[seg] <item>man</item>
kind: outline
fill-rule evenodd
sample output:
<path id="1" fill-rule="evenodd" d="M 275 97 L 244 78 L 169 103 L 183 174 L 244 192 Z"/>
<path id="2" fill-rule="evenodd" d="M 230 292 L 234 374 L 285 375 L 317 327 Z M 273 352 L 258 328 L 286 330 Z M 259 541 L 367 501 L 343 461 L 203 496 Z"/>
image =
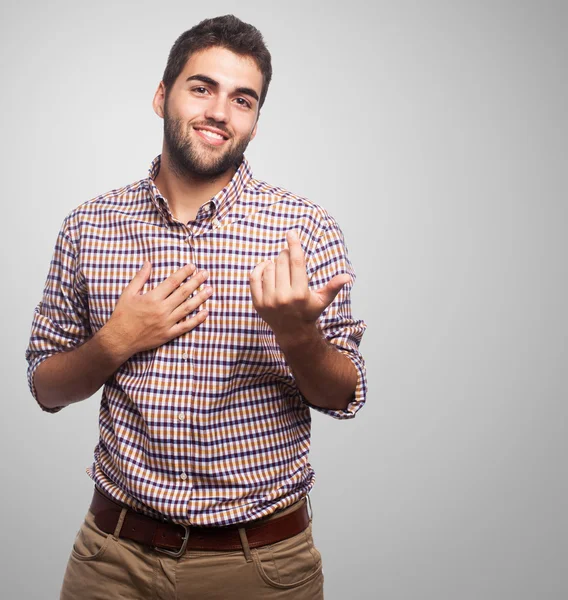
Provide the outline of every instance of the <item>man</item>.
<path id="1" fill-rule="evenodd" d="M 99 417 L 100 437 L 89 473 L 95 484 L 93 501 L 72 547 L 60 598 L 209 598 L 323 598 L 322 558 L 314 544 L 306 501 L 315 479 L 308 457 L 310 438 L 310 407 L 340 419 L 353 417 L 366 400 L 365 366 L 358 348 L 366 324 L 352 319 L 349 294 L 354 276 L 338 224 L 322 207 L 253 178 L 244 151 L 254 136 L 272 74 L 270 56 L 259 31 L 231 15 L 203 21 L 176 40 L 153 101 L 154 111 L 165 120 L 162 153 L 151 164 L 149 177 L 81 204 L 65 218 L 56 245 L 42 300 L 35 311 L 27 355 L 29 388 L 44 411 L 54 412 L 91 396 L 104 384 Z"/>

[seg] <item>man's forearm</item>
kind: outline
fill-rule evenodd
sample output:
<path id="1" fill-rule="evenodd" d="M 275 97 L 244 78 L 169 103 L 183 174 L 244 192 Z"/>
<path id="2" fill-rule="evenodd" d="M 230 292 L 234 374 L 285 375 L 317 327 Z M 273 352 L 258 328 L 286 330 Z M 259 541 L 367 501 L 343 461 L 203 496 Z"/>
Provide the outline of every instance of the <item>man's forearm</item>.
<path id="1" fill-rule="evenodd" d="M 337 410 L 346 408 L 356 388 L 358 376 L 357 371 L 350 359 L 325 340 L 315 325 L 300 333 L 296 332 L 293 336 L 277 336 L 277 340 L 293 373 L 298 387 L 304 396 L 311 404 L 324 408 Z"/>
<path id="2" fill-rule="evenodd" d="M 40 364 L 34 375 L 34 382 L 39 402 L 47 408 L 62 407 L 85 399 L 93 395 L 118 368 L 130 357 L 127 350 L 117 343 L 116 335 L 104 326 L 95 335 L 82 345 L 70 351 L 58 353 L 50 357 Z"/>

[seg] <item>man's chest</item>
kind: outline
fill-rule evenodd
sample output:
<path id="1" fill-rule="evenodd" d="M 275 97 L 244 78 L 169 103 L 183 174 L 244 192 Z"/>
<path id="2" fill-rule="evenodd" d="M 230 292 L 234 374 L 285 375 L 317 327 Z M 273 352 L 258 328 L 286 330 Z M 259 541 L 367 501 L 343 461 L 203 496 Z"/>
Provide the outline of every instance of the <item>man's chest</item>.
<path id="1" fill-rule="evenodd" d="M 213 294 L 203 306 L 210 311 L 210 323 L 219 328 L 252 328 L 262 326 L 252 303 L 249 280 L 251 272 L 258 263 L 269 258 L 275 259 L 285 246 L 286 226 L 274 228 L 259 220 L 228 224 L 215 228 L 194 228 L 183 225 L 176 227 L 160 227 L 135 220 L 127 220 L 102 228 L 87 223 L 82 232 L 79 262 L 88 301 L 90 323 L 93 331 L 100 329 L 109 319 L 120 296 L 147 259 L 152 265 L 150 276 L 142 288 L 142 293 L 149 293 L 180 268 L 192 262 L 199 270 L 206 269 L 210 276 L 199 289 L 206 285 L 213 287 Z"/>

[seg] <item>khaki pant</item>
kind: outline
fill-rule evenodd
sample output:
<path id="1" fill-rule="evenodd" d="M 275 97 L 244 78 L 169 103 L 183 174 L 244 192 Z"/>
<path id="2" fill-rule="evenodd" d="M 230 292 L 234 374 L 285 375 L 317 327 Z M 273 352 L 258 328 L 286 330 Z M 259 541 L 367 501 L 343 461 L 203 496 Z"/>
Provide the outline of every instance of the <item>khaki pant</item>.
<path id="1" fill-rule="evenodd" d="M 321 556 L 313 543 L 311 521 L 306 530 L 291 538 L 266 546 L 250 549 L 244 535 L 242 549 L 237 551 L 188 551 L 180 558 L 173 558 L 131 540 L 118 538 L 124 512 L 113 535 L 107 534 L 96 526 L 93 515 L 89 510 L 76 536 L 64 577 L 60 600 L 263 600 L 323 600 L 323 576 Z M 297 504 L 268 518 L 280 517 L 301 505 Z"/>

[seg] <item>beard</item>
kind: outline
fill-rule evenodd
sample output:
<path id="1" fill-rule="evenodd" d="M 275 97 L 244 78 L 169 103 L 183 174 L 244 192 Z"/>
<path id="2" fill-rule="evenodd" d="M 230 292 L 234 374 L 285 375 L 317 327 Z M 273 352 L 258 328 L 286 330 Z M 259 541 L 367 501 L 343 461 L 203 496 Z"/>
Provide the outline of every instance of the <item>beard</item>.
<path id="1" fill-rule="evenodd" d="M 168 114 L 166 101 L 164 107 L 164 138 L 168 151 L 172 169 L 180 177 L 189 176 L 209 180 L 213 180 L 233 169 L 237 169 L 243 159 L 244 153 L 249 143 L 252 134 L 239 140 L 234 137 L 225 143 L 232 144 L 225 152 L 217 152 L 213 149 L 208 152 L 206 148 L 197 148 L 197 143 L 188 136 L 183 134 L 184 125 L 181 119 L 175 119 Z M 228 134 L 222 124 L 212 121 L 205 121 L 194 125 L 214 127 Z"/>

